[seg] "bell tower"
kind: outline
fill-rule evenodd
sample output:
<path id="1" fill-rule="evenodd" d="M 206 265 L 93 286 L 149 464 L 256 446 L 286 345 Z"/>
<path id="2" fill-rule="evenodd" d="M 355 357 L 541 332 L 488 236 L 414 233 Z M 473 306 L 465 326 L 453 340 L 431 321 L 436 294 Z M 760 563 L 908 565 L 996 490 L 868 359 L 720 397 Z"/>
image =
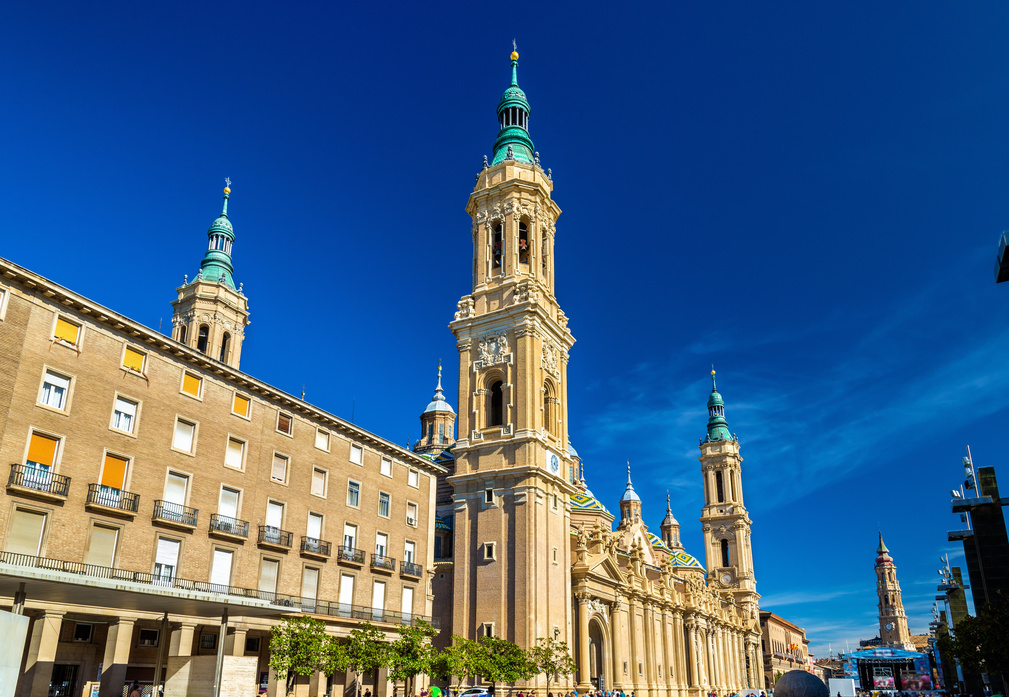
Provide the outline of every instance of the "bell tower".
<path id="1" fill-rule="evenodd" d="M 238 369 L 245 327 L 249 324 L 248 302 L 240 286 L 235 289 L 231 251 L 235 236 L 227 211 L 230 194 L 230 180 L 225 181 L 223 211 L 208 230 L 209 244 L 197 276 L 191 283 L 186 276 L 182 286 L 177 289 L 177 299 L 173 301 L 172 338 L 232 367 Z"/>
<path id="2" fill-rule="evenodd" d="M 448 478 L 454 490 L 455 551 L 451 632 L 472 638 L 485 633 L 500 636 L 529 649 L 540 637 L 555 637 L 571 644 L 569 497 L 575 490 L 568 477 L 574 466 L 568 448 L 566 365 L 574 340 L 554 293 L 554 238 L 559 209 L 551 197 L 553 185 L 549 172 L 542 169 L 528 132 L 530 106 L 517 80 L 518 52 L 511 53 L 511 81 L 497 107 L 499 129 L 491 162 L 485 160 L 466 208 L 472 219 L 472 293 L 461 298 L 451 326 L 459 353 L 459 411 L 454 474 Z M 543 675 L 524 684 L 545 687 Z"/>
<path id="3" fill-rule="evenodd" d="M 705 503 L 700 520 L 704 536 L 707 579 L 714 584 L 729 588 L 740 604 L 751 611 L 756 611 L 759 596 L 756 592 L 751 543 L 751 521 L 744 506 L 741 479 L 741 458 L 738 440 L 729 432 L 724 410 L 724 402 L 717 389 L 714 370 L 711 370 L 712 390 L 707 403 L 709 415 L 707 434 L 700 444 Z"/>
<path id="4" fill-rule="evenodd" d="M 880 533 L 875 567 L 877 578 L 877 586 L 880 633 L 880 638 L 883 645 L 891 647 L 913 649 L 901 597 L 901 591 L 896 576 L 896 568 Z"/>
<path id="5" fill-rule="evenodd" d="M 413 448 L 414 452 L 421 453 L 429 453 L 434 457 L 451 446 L 455 443 L 454 431 L 455 429 L 456 413 L 445 397 L 441 383 L 442 373 L 442 367 L 439 361 L 437 384 L 432 400 L 427 406 L 420 417 L 421 425 L 421 436 Z"/>

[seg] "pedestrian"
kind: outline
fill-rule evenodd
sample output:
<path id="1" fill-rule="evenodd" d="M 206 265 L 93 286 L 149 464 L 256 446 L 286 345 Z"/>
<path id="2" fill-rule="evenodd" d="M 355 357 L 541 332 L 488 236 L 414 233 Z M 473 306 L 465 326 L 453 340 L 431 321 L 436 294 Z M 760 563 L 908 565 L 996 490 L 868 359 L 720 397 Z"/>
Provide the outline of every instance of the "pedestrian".
<path id="1" fill-rule="evenodd" d="M 138 682 L 134 681 L 130 692 L 128 697 L 141 697 L 142 693 Z"/>

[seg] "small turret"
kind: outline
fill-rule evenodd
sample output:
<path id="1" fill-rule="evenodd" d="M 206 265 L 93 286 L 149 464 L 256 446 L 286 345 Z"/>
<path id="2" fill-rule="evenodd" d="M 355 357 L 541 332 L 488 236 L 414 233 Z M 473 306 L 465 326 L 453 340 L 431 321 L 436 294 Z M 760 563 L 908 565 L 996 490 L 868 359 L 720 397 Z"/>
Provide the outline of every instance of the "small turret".
<path id="1" fill-rule="evenodd" d="M 499 123 L 499 133 L 494 144 L 493 166 L 507 159 L 533 165 L 536 160 L 535 149 L 528 132 L 530 105 L 523 90 L 519 87 L 517 79 L 518 52 L 513 50 L 511 55 L 512 75 L 511 83 L 504 93 L 497 107 L 497 112 Z"/>
<path id="2" fill-rule="evenodd" d="M 715 379 L 716 372 L 713 368 L 711 372 L 712 384 L 712 391 L 707 402 L 709 417 L 707 432 L 707 441 L 714 441 L 733 440 L 729 431 L 724 411 L 724 402 L 721 396 L 717 390 Z"/>
<path id="3" fill-rule="evenodd" d="M 445 397 L 441 383 L 442 373 L 442 367 L 439 360 L 436 389 L 431 401 L 420 416 L 422 430 L 421 437 L 414 447 L 414 452 L 437 454 L 445 450 L 455 443 L 454 432 L 456 417 L 456 413 Z"/>
<path id="4" fill-rule="evenodd" d="M 631 481 L 630 466 L 628 461 L 627 468 L 627 482 L 625 490 L 619 502 L 621 516 L 620 527 L 637 522 L 641 520 L 641 499 L 634 489 Z"/>
<path id="5" fill-rule="evenodd" d="M 883 540 L 881 531 L 879 533 L 879 544 L 877 550 L 876 566 L 881 566 L 887 564 L 893 565 L 893 560 Z"/>
<path id="6" fill-rule="evenodd" d="M 683 547 L 680 539 L 680 526 L 678 522 L 671 511 L 670 498 L 667 491 L 667 508 L 665 517 L 660 526 L 663 541 L 666 546 L 673 551 L 683 551 Z"/>

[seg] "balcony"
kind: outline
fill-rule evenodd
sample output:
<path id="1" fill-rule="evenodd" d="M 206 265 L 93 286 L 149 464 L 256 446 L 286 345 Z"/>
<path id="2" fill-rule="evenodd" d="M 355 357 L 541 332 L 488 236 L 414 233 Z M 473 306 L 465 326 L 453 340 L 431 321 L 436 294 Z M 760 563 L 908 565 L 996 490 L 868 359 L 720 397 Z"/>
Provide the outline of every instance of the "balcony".
<path id="1" fill-rule="evenodd" d="M 198 510 L 163 500 L 155 500 L 154 505 L 154 512 L 152 518 L 154 522 L 167 526 L 190 531 L 196 529 L 198 521 Z"/>
<path id="2" fill-rule="evenodd" d="M 127 517 L 132 519 L 136 516 L 139 506 L 139 495 L 134 493 L 97 484 L 89 484 L 86 502 L 86 508 L 96 512 Z"/>
<path id="3" fill-rule="evenodd" d="M 249 522 L 217 514 L 211 514 L 209 530 L 209 534 L 218 537 L 227 539 L 244 540 L 248 538 L 249 530 Z"/>
<path id="4" fill-rule="evenodd" d="M 423 574 L 423 567 L 420 565 L 412 562 L 402 561 L 400 564 L 400 570 L 401 576 L 404 576 L 416 578 L 421 578 Z"/>
<path id="5" fill-rule="evenodd" d="M 260 525 L 259 529 L 257 543 L 262 546 L 286 552 L 292 545 L 293 533 L 275 527 Z"/>
<path id="6" fill-rule="evenodd" d="M 337 561 L 358 566 L 363 566 L 365 559 L 365 552 L 348 546 L 342 546 L 337 548 Z"/>
<path id="7" fill-rule="evenodd" d="M 8 492 L 45 500 L 61 502 L 67 499 L 71 478 L 53 473 L 48 469 L 43 469 L 20 464 L 12 464 L 7 486 Z"/>
<path id="8" fill-rule="evenodd" d="M 328 559 L 331 553 L 331 543 L 329 542 L 306 536 L 302 536 L 301 541 L 300 550 L 302 555 L 308 557 L 312 557 L 323 560 Z"/>
<path id="9" fill-rule="evenodd" d="M 392 573 L 395 572 L 396 564 L 396 560 L 393 558 L 377 554 L 372 554 L 371 561 L 371 570 L 383 571 Z"/>

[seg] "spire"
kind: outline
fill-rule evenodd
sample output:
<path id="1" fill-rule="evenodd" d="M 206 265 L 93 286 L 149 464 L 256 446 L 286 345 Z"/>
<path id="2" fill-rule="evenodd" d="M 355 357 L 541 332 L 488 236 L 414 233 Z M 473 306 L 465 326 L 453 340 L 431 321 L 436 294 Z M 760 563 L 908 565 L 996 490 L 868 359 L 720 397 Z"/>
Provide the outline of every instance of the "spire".
<path id="1" fill-rule="evenodd" d="M 202 261 L 199 277 L 204 281 L 222 283 L 235 291 L 235 285 L 233 281 L 233 266 L 230 252 L 235 238 L 232 225 L 228 218 L 227 208 L 230 195 L 230 178 L 225 178 L 226 186 L 223 191 L 224 202 L 220 216 L 213 222 L 208 231 L 208 249 Z"/>
<path id="2" fill-rule="evenodd" d="M 504 93 L 497 107 L 499 126 L 499 133 L 494 144 L 493 166 L 507 159 L 530 164 L 535 163 L 534 146 L 528 134 L 528 122 L 531 109 L 525 94 L 518 84 L 517 71 L 519 53 L 514 49 L 511 55 L 512 76 L 510 84 Z"/>
<path id="3" fill-rule="evenodd" d="M 425 414 L 432 412 L 440 411 L 449 412 L 455 414 L 454 410 L 448 402 L 444 394 L 441 382 L 442 376 L 442 367 L 441 362 L 439 359 L 437 379 L 437 385 L 432 400 L 424 411 Z"/>
<path id="4" fill-rule="evenodd" d="M 627 483 L 625 491 L 620 500 L 620 503 L 632 501 L 642 501 L 636 493 L 633 487 L 631 479 L 630 466 L 628 461 L 627 466 Z"/>
<path id="5" fill-rule="evenodd" d="M 708 441 L 724 441 L 733 440 L 728 428 L 727 422 L 724 415 L 724 402 L 721 396 L 718 392 L 715 379 L 716 372 L 713 368 L 711 372 L 712 386 L 712 390 L 707 403 L 709 414 L 707 438 Z"/>
<path id="6" fill-rule="evenodd" d="M 876 566 L 878 566 L 887 563 L 892 564 L 893 560 L 883 540 L 882 534 L 880 530 L 879 535 L 879 544 L 877 550 Z"/>

